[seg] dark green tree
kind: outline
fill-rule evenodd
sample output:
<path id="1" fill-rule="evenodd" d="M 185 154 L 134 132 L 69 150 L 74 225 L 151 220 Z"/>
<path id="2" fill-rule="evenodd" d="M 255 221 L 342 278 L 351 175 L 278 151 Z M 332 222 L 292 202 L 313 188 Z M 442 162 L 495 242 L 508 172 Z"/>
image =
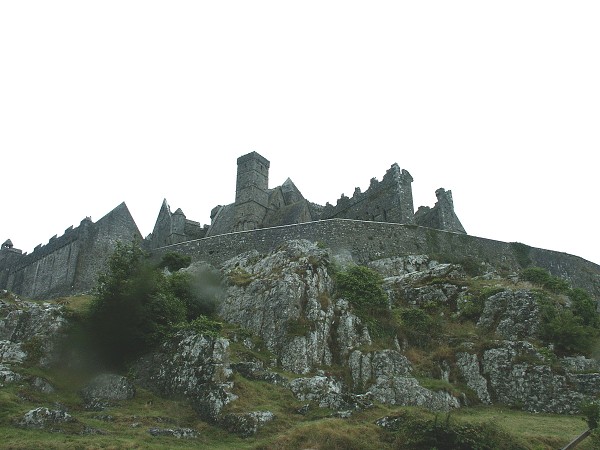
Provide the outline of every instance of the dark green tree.
<path id="1" fill-rule="evenodd" d="M 104 364 L 112 368 L 121 369 L 128 362 L 146 352 L 159 343 L 175 324 L 185 320 L 186 316 L 185 304 L 172 289 L 166 276 L 160 271 L 148 264 L 146 256 L 136 242 L 129 244 L 118 243 L 114 252 L 108 260 L 107 269 L 100 277 L 88 320 L 88 326 L 93 347 Z"/>

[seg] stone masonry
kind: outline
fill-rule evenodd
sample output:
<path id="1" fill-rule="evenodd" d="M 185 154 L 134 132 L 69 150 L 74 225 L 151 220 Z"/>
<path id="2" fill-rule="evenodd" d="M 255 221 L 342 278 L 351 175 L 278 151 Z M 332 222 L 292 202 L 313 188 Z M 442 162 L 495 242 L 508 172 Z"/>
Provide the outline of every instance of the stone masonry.
<path id="1" fill-rule="evenodd" d="M 144 247 L 156 256 L 168 251 L 177 251 L 191 255 L 195 259 L 217 264 L 244 251 L 253 250 L 266 253 L 288 239 L 305 239 L 323 242 L 337 252 L 351 254 L 355 262 L 364 263 L 378 258 L 414 254 L 428 254 L 432 257 L 446 260 L 469 259 L 478 263 L 495 264 L 508 270 L 519 270 L 517 249 L 511 244 L 468 236 L 454 211 L 452 192 L 441 188 L 436 191 L 437 201 L 433 207 L 421 207 L 414 213 L 412 193 L 413 178 L 409 172 L 393 164 L 380 182 L 374 177 L 365 193 L 357 187 L 351 198 L 342 194 L 335 204 L 318 205 L 307 200 L 289 177 L 280 187 L 268 188 L 270 162 L 254 151 L 238 158 L 235 202 L 228 205 L 217 205 L 211 212 L 211 224 L 203 226 L 187 218 L 180 208 L 172 213 L 166 199 L 162 203 L 153 232 L 143 242 Z M 8 239 L 0 248 L 0 287 L 29 298 L 47 298 L 89 292 L 95 285 L 98 275 L 118 241 L 129 242 L 141 235 L 126 206 L 122 204 L 95 223 L 86 217 L 77 228 L 69 227 L 61 237 L 54 236 L 45 246 L 38 245 L 31 254 L 24 254 Z M 600 266 L 570 255 L 529 247 L 529 258 L 533 264 L 546 268 L 554 275 L 562 276 L 588 289 L 600 300 Z"/>

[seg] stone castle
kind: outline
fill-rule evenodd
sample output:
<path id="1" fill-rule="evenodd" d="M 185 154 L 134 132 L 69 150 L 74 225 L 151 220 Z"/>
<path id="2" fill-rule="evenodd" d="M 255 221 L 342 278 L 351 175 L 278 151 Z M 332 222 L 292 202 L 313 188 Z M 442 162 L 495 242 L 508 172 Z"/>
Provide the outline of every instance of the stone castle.
<path id="1" fill-rule="evenodd" d="M 433 207 L 421 207 L 414 212 L 411 174 L 394 163 L 380 182 L 374 177 L 365 193 L 356 188 L 351 198 L 343 195 L 334 204 L 318 205 L 307 200 L 289 178 L 279 187 L 268 188 L 270 162 L 255 151 L 238 158 L 235 202 L 228 205 L 219 205 L 211 210 L 211 225 L 203 225 L 187 218 L 181 209 L 171 212 L 168 202 L 164 200 L 152 233 L 143 240 L 144 247 L 156 256 L 171 250 L 189 254 L 194 259 L 217 264 L 247 250 L 270 251 L 285 240 L 300 238 L 323 242 L 337 252 L 346 252 L 357 262 L 406 254 L 428 254 L 436 258 L 453 260 L 467 258 L 482 263 L 494 263 L 517 269 L 523 257 L 512 244 L 468 236 L 454 210 L 452 193 L 441 188 L 436 191 L 437 201 Z M 0 289 L 7 289 L 25 297 L 40 299 L 89 292 L 95 285 L 97 276 L 118 241 L 128 242 L 142 236 L 126 205 L 123 203 L 95 223 L 86 217 L 77 228 L 70 227 L 61 237 L 53 236 L 45 246 L 38 245 L 31 254 L 25 254 L 8 240 L 0 247 Z M 524 246 L 529 249 L 527 257 L 531 263 L 546 268 L 556 275 L 565 276 L 588 288 L 600 299 L 600 267 L 575 256 Z"/>
<path id="2" fill-rule="evenodd" d="M 203 227 L 197 222 L 188 220 L 180 208 L 172 214 L 165 199 L 152 234 L 145 239 L 151 249 L 201 238 L 237 232 L 337 218 L 419 225 L 452 232 L 466 233 L 454 211 L 452 193 L 441 188 L 436 191 L 438 201 L 433 208 L 423 207 L 414 212 L 411 183 L 413 179 L 408 171 L 401 169 L 394 163 L 380 182 L 373 178 L 367 191 L 363 193 L 357 187 L 351 199 L 343 194 L 334 207 L 331 203 L 323 206 L 307 201 L 289 177 L 281 186 L 269 189 L 268 184 L 270 161 L 255 152 L 238 157 L 235 202 L 228 205 L 217 205 L 211 212 L 211 225 Z"/>

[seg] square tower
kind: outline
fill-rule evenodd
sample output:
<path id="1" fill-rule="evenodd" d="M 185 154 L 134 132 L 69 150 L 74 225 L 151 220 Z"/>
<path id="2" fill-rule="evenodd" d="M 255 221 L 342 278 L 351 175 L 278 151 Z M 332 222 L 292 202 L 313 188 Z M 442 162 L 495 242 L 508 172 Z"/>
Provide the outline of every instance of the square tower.
<path id="1" fill-rule="evenodd" d="M 234 231 L 252 230 L 260 227 L 266 214 L 268 207 L 268 174 L 270 163 L 267 159 L 255 152 L 252 152 L 237 158 L 237 172 L 235 206 L 235 220 Z"/>

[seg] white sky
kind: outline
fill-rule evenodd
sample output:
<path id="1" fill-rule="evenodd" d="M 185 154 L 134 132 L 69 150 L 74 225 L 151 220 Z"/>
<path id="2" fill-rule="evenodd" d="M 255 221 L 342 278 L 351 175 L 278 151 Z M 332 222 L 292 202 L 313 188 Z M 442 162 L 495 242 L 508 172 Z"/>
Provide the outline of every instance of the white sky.
<path id="1" fill-rule="evenodd" d="M 10 237 L 16 247 L 28 251 L 90 215 L 96 221 L 125 200 L 143 235 L 151 232 L 164 197 L 174 210 L 181 207 L 188 218 L 208 224 L 212 206 L 234 202 L 236 157 L 255 150 L 271 161 L 270 187 L 278 186 L 289 176 L 308 199 L 319 204 L 334 203 L 342 193 L 351 196 L 356 186 L 366 190 L 371 177 L 381 178 L 394 161 L 412 174 L 415 207 L 434 204 L 436 188 L 452 189 L 457 214 L 469 234 L 567 252 L 599 263 L 596 153 L 600 148 L 600 2 L 595 1 L 308 1 L 296 2 L 274 1 L 18 1 L 0 0 L 0 176 L 2 191 L 0 242 Z"/>

